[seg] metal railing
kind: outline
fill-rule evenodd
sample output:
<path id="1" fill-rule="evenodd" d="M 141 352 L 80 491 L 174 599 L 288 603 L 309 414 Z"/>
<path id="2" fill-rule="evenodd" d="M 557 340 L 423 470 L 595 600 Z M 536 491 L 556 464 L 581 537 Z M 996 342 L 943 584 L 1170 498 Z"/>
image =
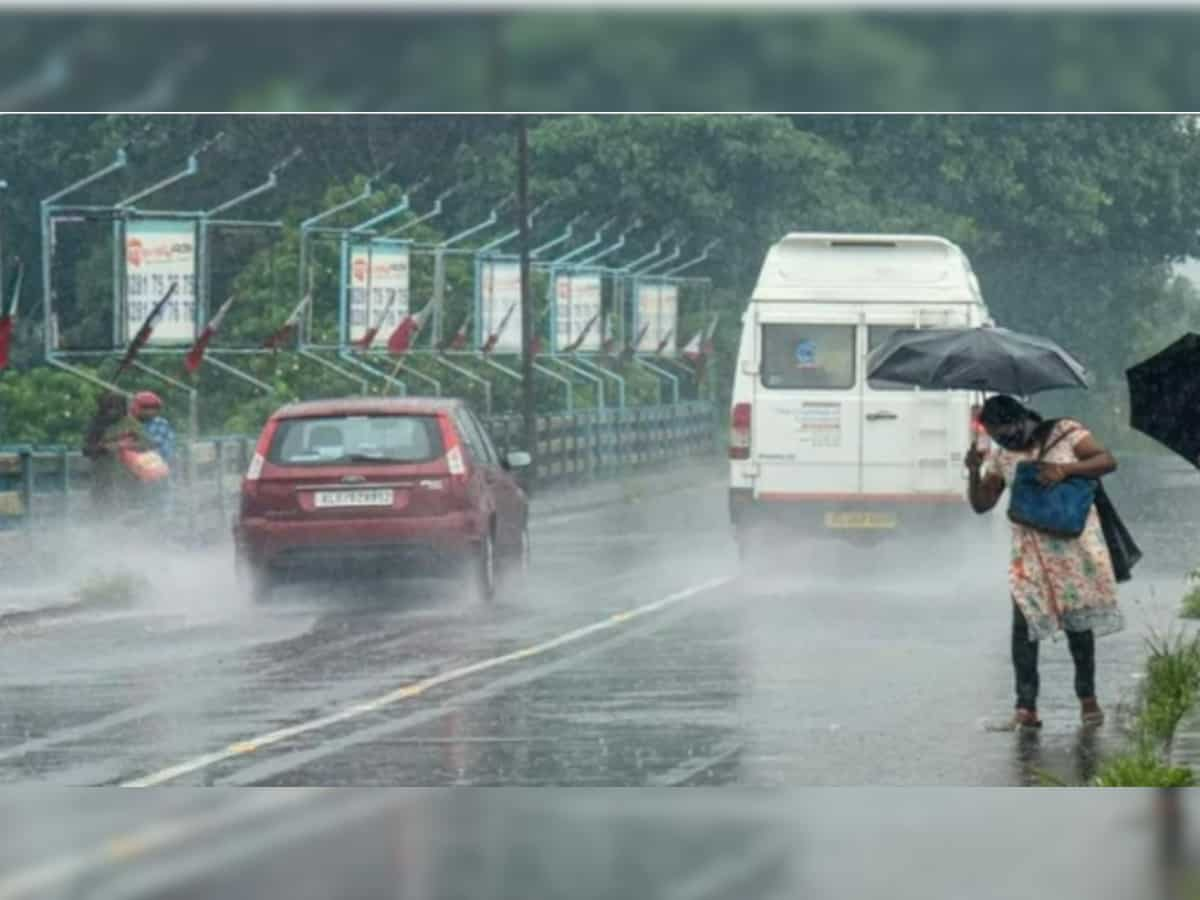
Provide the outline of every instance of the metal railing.
<path id="1" fill-rule="evenodd" d="M 536 466 L 521 476 L 527 487 L 539 489 L 622 475 L 648 465 L 698 456 L 715 451 L 718 422 L 716 407 L 702 400 L 667 406 L 590 410 L 537 417 L 537 448 L 524 447 L 522 419 L 515 415 L 483 417 L 498 452 L 532 448 Z M 51 527 L 89 509 L 88 487 L 91 464 L 79 451 L 60 446 L 0 445 L 0 534 L 40 526 Z M 236 513 L 241 480 L 254 450 L 255 436 L 218 436 L 180 444 L 171 487 L 170 526 L 177 536 L 196 537 L 226 528 Z"/>

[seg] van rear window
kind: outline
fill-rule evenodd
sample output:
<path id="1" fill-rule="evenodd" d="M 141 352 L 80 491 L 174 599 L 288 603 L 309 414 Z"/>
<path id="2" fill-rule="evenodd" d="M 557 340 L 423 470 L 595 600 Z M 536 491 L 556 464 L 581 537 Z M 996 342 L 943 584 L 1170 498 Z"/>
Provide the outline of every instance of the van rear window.
<path id="1" fill-rule="evenodd" d="M 369 416 L 337 416 L 285 419 L 280 422 L 267 458 L 274 464 L 289 466 L 315 466 L 393 463 L 421 463 L 438 458 L 443 452 L 440 427 L 436 417 L 416 415 L 373 415 Z"/>
<path id="2" fill-rule="evenodd" d="M 872 353 L 896 332 L 903 329 L 913 327 L 909 325 L 870 325 L 868 329 L 868 353 Z M 885 379 L 872 378 L 868 380 L 868 386 L 874 391 L 912 391 L 913 387 L 907 383 L 889 381 Z"/>
<path id="3" fill-rule="evenodd" d="M 761 377 L 764 387 L 773 389 L 838 390 L 850 389 L 856 382 L 856 328 L 852 325 L 774 323 L 762 326 L 763 357 Z"/>

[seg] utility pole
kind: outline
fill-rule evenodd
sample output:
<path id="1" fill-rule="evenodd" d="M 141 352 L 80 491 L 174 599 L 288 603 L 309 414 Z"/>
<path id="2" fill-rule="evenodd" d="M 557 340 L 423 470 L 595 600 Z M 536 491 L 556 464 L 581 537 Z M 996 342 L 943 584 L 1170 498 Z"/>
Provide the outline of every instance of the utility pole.
<path id="1" fill-rule="evenodd" d="M 530 275 L 530 241 L 528 217 L 529 202 L 528 191 L 528 138 L 526 117 L 520 116 L 517 120 L 518 182 L 517 211 L 519 236 L 521 303 L 522 375 L 525 448 L 536 458 L 537 425 L 536 420 L 536 400 L 534 390 L 534 361 L 533 344 L 535 324 Z"/>

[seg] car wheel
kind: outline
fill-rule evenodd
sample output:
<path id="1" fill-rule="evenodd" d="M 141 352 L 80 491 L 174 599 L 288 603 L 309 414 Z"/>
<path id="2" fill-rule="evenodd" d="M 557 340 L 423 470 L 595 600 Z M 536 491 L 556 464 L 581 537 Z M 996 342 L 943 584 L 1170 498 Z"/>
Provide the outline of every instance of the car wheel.
<path id="1" fill-rule="evenodd" d="M 496 565 L 494 537 L 489 529 L 467 561 L 466 586 L 467 597 L 471 602 L 490 603 L 494 598 L 496 590 Z"/>
<path id="2" fill-rule="evenodd" d="M 264 603 L 270 600 L 272 595 L 275 581 L 273 573 L 267 568 L 253 563 L 245 559 L 239 554 L 236 560 L 236 568 L 239 585 L 248 595 L 252 602 L 256 604 Z"/>
<path id="3" fill-rule="evenodd" d="M 509 553 L 506 564 L 511 574 L 523 576 L 528 573 L 531 563 L 531 541 L 528 522 L 522 526 L 518 542 Z"/>

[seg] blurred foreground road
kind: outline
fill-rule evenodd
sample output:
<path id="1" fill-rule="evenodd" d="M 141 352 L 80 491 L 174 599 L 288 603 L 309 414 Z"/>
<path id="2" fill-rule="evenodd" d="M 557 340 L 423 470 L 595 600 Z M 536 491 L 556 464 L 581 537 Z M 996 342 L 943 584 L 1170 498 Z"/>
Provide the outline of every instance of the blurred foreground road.
<path id="1" fill-rule="evenodd" d="M 0 898 L 256 898 L 382 900 L 526 900 L 533 897 L 616 898 L 820 897 L 865 900 L 1048 897 L 1106 900 L 1169 897 L 1158 865 L 1152 791 L 1089 792 L 848 788 L 763 793 L 736 789 L 718 792 L 532 790 L 459 792 L 407 789 L 388 791 L 301 789 L 292 791 L 46 792 L 21 809 L 17 792 L 0 797 L 0 819 L 22 823 L 0 876 Z M 1194 795 L 1183 800 L 1191 817 L 1200 812 Z"/>

